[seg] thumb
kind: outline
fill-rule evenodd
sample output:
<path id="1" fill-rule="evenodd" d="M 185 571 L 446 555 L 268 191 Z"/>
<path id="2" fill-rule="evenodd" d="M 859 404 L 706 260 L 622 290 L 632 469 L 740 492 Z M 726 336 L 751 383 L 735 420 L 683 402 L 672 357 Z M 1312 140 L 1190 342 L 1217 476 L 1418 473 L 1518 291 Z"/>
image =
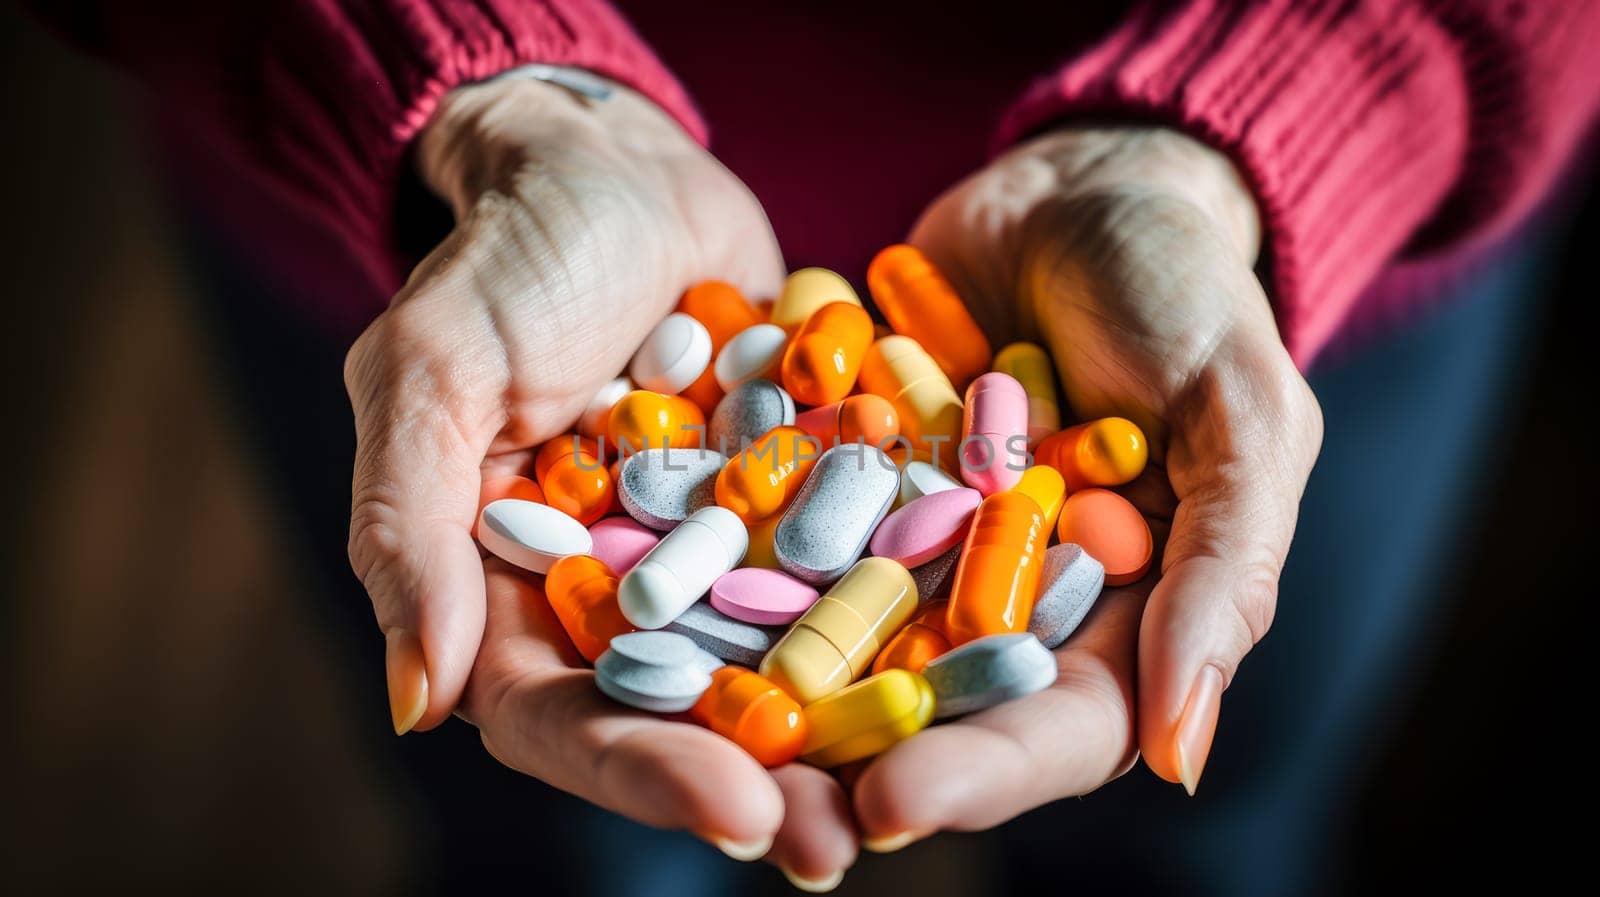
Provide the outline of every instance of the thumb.
<path id="1" fill-rule="evenodd" d="M 458 703 L 482 637 L 485 615 L 485 589 L 482 563 L 471 534 L 479 491 L 481 462 L 498 429 L 495 386 L 484 387 L 485 371 L 464 369 L 448 360 L 484 356 L 466 345 L 481 329 L 463 321 L 459 304 L 414 299 L 393 305 L 364 332 L 346 356 L 345 377 L 354 412 L 357 442 L 353 480 L 349 554 L 352 565 L 368 592 L 386 642 L 387 683 L 395 733 L 438 726 Z"/>
<path id="2" fill-rule="evenodd" d="M 1198 377 L 1187 407 L 1177 416 L 1168 455 L 1168 471 L 1178 503 L 1164 555 L 1161 578 L 1151 594 L 1140 628 L 1138 726 L 1141 751 L 1152 771 L 1193 794 L 1210 751 L 1222 697 L 1241 660 L 1266 633 L 1274 617 L 1279 577 L 1293 536 L 1300 499 L 1321 441 L 1321 417 L 1308 388 L 1290 365 L 1278 376 L 1211 370 Z"/>

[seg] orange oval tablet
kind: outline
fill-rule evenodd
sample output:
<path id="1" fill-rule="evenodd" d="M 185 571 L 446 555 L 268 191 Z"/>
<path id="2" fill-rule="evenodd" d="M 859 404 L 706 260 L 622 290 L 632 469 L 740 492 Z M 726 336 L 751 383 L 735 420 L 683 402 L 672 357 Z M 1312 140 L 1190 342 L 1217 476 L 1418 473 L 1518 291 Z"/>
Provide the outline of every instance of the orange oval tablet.
<path id="1" fill-rule="evenodd" d="M 772 683 L 753 671 L 730 665 L 719 668 L 713 673 L 711 686 L 689 711 L 691 717 L 714 732 L 734 742 L 765 767 L 774 767 L 795 760 L 803 747 L 807 732 L 805 717 L 798 703 Z"/>
<path id="2" fill-rule="evenodd" d="M 787 346 L 781 365 L 782 385 L 798 403 L 810 405 L 826 405 L 843 400 L 854 386 L 864 357 L 874 338 L 871 318 L 861 306 L 846 302 L 832 302 L 818 308 L 807 317 Z"/>
<path id="3" fill-rule="evenodd" d="M 1102 488 L 1088 488 L 1071 494 L 1064 503 L 1059 518 L 1057 530 L 1061 542 L 1078 544 L 1088 555 L 1105 566 L 1105 584 L 1109 586 L 1125 585 L 1138 581 L 1148 572 L 1153 554 L 1153 538 L 1147 522 L 1135 506 L 1118 494 Z"/>
<path id="4" fill-rule="evenodd" d="M 507 498 L 513 498 L 541 503 L 545 503 L 544 494 L 536 482 L 526 477 L 517 475 L 507 475 L 484 480 L 481 485 L 478 507 L 473 526 L 473 537 L 477 537 L 477 523 L 485 506 L 494 501 Z"/>
<path id="5" fill-rule="evenodd" d="M 906 626 L 895 635 L 874 660 L 871 674 L 877 674 L 889 669 L 902 669 L 920 673 L 929 662 L 950 650 L 952 646 L 945 632 L 945 618 L 948 601 L 935 601 L 923 606 Z"/>
<path id="6" fill-rule="evenodd" d="M 899 433 L 899 417 L 892 403 L 884 397 L 872 394 L 851 395 L 839 402 L 806 411 L 796 417 L 795 425 L 820 440 L 825 448 L 841 443 L 860 442 L 887 450 L 886 442 Z"/>
<path id="7" fill-rule="evenodd" d="M 612 637 L 637 630 L 622 614 L 617 600 L 618 578 L 603 562 L 589 555 L 572 555 L 558 559 L 549 569 L 544 583 L 547 600 L 579 653 L 592 664 L 606 650 Z"/>

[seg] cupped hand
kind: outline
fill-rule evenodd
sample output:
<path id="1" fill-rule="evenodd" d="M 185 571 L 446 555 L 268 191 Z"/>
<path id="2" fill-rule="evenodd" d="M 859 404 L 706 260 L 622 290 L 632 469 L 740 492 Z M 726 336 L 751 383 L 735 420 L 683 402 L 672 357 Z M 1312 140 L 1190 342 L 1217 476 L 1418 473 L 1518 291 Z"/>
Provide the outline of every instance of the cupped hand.
<path id="1" fill-rule="evenodd" d="M 1072 409 L 1082 420 L 1117 414 L 1141 424 L 1152 444 L 1152 464 L 1139 480 L 1120 490 L 1143 510 L 1163 551 L 1158 571 L 1134 586 L 1108 589 L 1080 631 L 1056 652 L 1061 675 L 1052 689 L 913 736 L 869 765 L 854 786 L 854 805 L 869 848 L 890 849 L 942 829 L 972 830 L 994 826 L 1042 803 L 1092 790 L 1129 769 L 1140 752 L 1155 773 L 1194 791 L 1208 755 L 1222 697 L 1241 660 L 1269 627 L 1303 489 L 1321 445 L 1321 416 L 1316 401 L 1280 342 L 1267 296 L 1254 273 L 1260 228 L 1252 198 L 1227 158 L 1179 133 L 1150 127 L 1065 130 L 1036 138 L 950 190 L 929 208 L 910 237 L 943 269 L 999 345 L 1018 337 L 1043 341 L 1053 353 Z"/>
<path id="2" fill-rule="evenodd" d="M 687 723 L 650 718 L 601 699 L 529 575 L 481 558 L 471 534 L 483 478 L 528 469 L 533 447 L 569 429 L 595 390 L 624 368 L 633 351 L 689 284 L 708 278 L 728 279 L 752 295 L 775 295 L 785 271 L 771 230 L 753 194 L 657 107 L 623 87 L 599 103 L 541 82 L 507 79 L 450 92 L 418 141 L 418 163 L 425 183 L 452 206 L 457 224 L 349 351 L 345 372 L 358 430 L 349 553 L 385 634 L 390 697 L 396 732 L 433 727 L 457 710 L 481 729 L 485 743 L 503 762 L 583 797 L 653 825 L 694 831 L 746 860 L 764 854 L 804 878 L 843 868 L 854 856 L 855 835 L 838 785 L 813 769 L 764 770 L 730 742 Z"/>

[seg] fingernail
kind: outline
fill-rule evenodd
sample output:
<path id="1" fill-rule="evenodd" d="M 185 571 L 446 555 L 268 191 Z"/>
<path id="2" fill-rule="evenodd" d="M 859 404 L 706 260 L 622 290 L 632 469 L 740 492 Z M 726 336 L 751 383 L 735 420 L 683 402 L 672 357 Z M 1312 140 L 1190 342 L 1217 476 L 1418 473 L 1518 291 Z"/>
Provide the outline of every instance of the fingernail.
<path id="1" fill-rule="evenodd" d="M 786 867 L 780 866 L 781 870 L 792 886 L 799 890 L 809 893 L 825 893 L 830 892 L 837 888 L 842 881 L 845 874 L 845 870 L 839 870 L 827 877 L 818 879 L 808 879 L 801 876 Z"/>
<path id="2" fill-rule="evenodd" d="M 1223 675 L 1214 665 L 1206 664 L 1201 670 L 1191 690 L 1176 730 L 1175 738 L 1180 780 L 1189 795 L 1194 795 L 1211 748 L 1220 707 L 1220 699 L 1223 689 Z"/>
<path id="3" fill-rule="evenodd" d="M 386 632 L 386 664 L 388 692 L 394 729 L 397 735 L 403 735 L 413 728 L 426 710 L 428 699 L 428 685 L 422 649 L 418 638 L 408 630 L 396 628 Z"/>
<path id="4" fill-rule="evenodd" d="M 726 838 L 712 838 L 708 839 L 720 850 L 732 859 L 742 862 L 752 862 L 760 859 L 770 851 L 773 843 L 773 837 L 746 842 L 739 842 Z"/>
<path id="5" fill-rule="evenodd" d="M 914 832 L 905 831 L 895 834 L 874 838 L 863 838 L 861 846 L 870 851 L 883 854 L 896 852 L 912 843 L 916 837 Z"/>

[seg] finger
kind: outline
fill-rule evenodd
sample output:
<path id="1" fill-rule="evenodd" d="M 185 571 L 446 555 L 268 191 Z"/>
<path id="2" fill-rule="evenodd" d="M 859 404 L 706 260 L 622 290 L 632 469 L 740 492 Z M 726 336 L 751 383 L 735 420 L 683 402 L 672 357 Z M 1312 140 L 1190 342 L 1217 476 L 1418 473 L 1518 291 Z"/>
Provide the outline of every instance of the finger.
<path id="1" fill-rule="evenodd" d="M 797 889 L 810 893 L 824 893 L 835 889 L 857 857 L 859 838 L 845 792 L 837 779 L 822 770 L 795 762 L 770 771 L 784 795 L 785 817 L 767 860 L 777 866 Z"/>
<path id="2" fill-rule="evenodd" d="M 485 746 L 501 762 L 547 783 L 647 825 L 696 833 L 738 860 L 755 860 L 768 853 L 784 817 L 784 796 L 768 772 L 735 745 L 701 727 L 628 709 L 604 697 L 595 686 L 593 672 L 574 666 L 576 657 L 535 580 L 492 558 L 485 564 L 489 613 L 482 654 L 464 701 L 466 715 L 480 727 Z"/>
<path id="3" fill-rule="evenodd" d="M 457 364 L 452 359 L 473 356 L 461 320 L 440 313 L 428 302 L 410 302 L 394 306 L 371 325 L 347 355 L 345 375 L 354 413 L 357 440 L 349 549 L 352 566 L 368 591 L 387 644 L 386 660 L 391 711 L 396 733 L 431 728 L 446 718 L 460 697 L 481 637 L 484 617 L 482 567 L 471 534 L 480 483 L 479 466 L 498 426 L 494 402 L 497 375 Z"/>
<path id="4" fill-rule="evenodd" d="M 1162 562 L 1162 576 L 1153 591 L 1141 628 L 1139 654 L 1139 734 L 1143 754 L 1150 768 L 1167 781 L 1180 782 L 1193 795 L 1210 750 L 1223 693 L 1243 657 L 1264 636 L 1274 617 L 1278 582 L 1294 531 L 1299 501 L 1320 441 L 1320 420 L 1309 392 L 1289 367 L 1280 396 L 1272 385 L 1227 383 L 1222 375 L 1203 375 L 1192 408 L 1176 422 L 1168 469 L 1179 502 Z"/>
<path id="5" fill-rule="evenodd" d="M 1083 626 L 1056 655 L 1060 674 L 1052 688 L 949 724 L 932 727 L 895 746 L 865 769 L 854 789 L 854 805 L 867 849 L 889 852 L 941 830 L 971 831 L 992 827 L 1046 802 L 1091 791 L 1127 770 L 1134 756 L 1133 711 L 1134 644 L 1147 587 L 1137 585 L 1107 591 Z"/>

